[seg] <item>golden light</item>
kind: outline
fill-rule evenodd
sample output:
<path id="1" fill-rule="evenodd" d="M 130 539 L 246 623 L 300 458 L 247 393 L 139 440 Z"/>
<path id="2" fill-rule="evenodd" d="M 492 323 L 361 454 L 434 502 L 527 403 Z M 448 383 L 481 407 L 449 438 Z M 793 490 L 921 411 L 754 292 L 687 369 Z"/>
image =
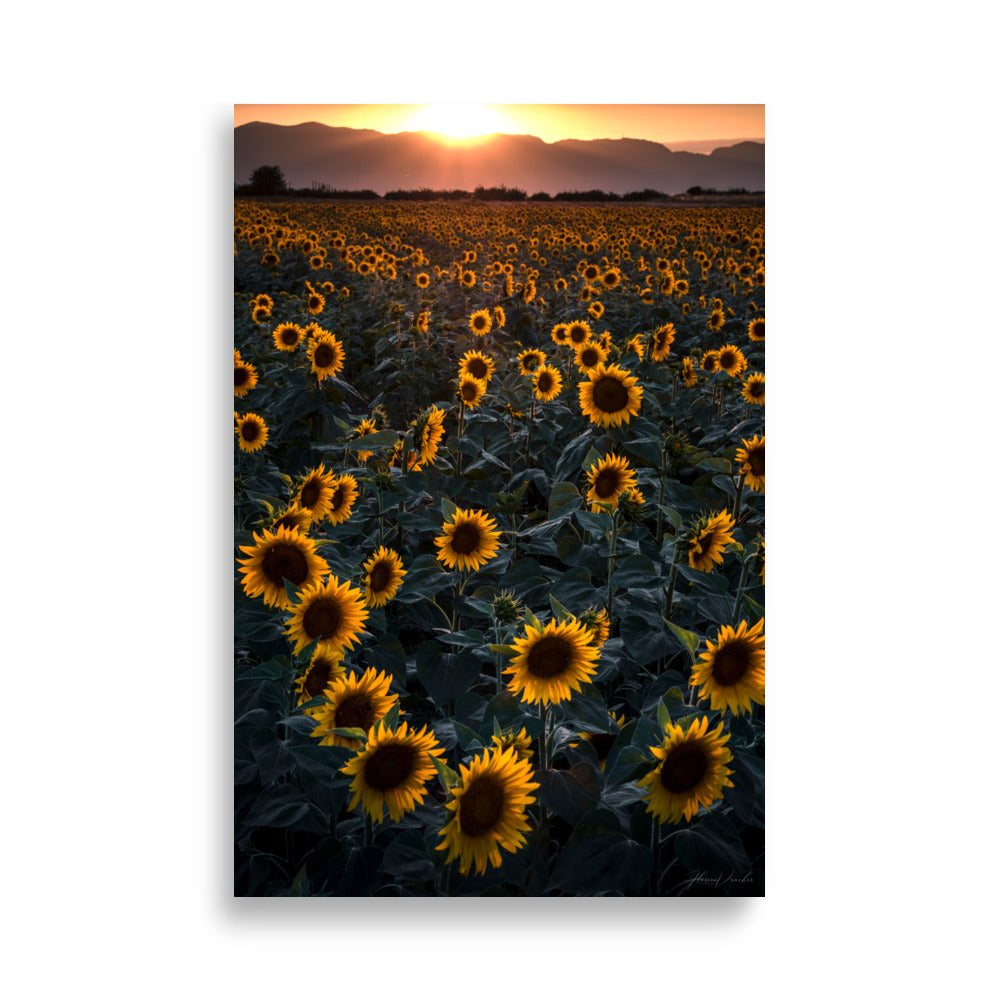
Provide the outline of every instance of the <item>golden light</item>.
<path id="1" fill-rule="evenodd" d="M 409 130 L 433 132 L 456 139 L 466 139 L 508 130 L 508 125 L 504 117 L 491 106 L 484 104 L 447 104 L 427 104 L 412 118 L 408 126 Z"/>

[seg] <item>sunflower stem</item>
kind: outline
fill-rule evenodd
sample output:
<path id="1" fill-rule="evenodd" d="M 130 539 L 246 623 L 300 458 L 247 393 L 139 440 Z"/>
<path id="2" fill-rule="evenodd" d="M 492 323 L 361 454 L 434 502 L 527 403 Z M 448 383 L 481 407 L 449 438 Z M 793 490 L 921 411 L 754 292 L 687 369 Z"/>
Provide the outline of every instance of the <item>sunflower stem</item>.
<path id="1" fill-rule="evenodd" d="M 656 539 L 657 549 L 662 544 L 663 532 L 663 512 L 662 508 L 665 494 L 665 484 L 667 476 L 667 456 L 668 452 L 666 439 L 663 440 L 662 450 L 661 467 L 659 473 L 659 483 L 660 485 L 657 504 L 657 518 Z"/>
<path id="2" fill-rule="evenodd" d="M 732 620 L 731 625 L 735 628 L 739 619 L 740 606 L 742 602 L 747 578 L 750 560 L 747 556 L 747 554 L 744 550 L 742 569 L 736 595 Z"/>
<path id="3" fill-rule="evenodd" d="M 611 513 L 612 521 L 611 530 L 609 536 L 609 545 L 608 568 L 607 572 L 608 580 L 608 590 L 606 603 L 609 619 L 613 619 L 613 612 L 612 608 L 613 596 L 613 588 L 614 566 L 616 551 L 618 528 L 618 511 L 617 508 Z"/>
<path id="4" fill-rule="evenodd" d="M 737 482 L 736 495 L 734 506 L 734 514 L 733 518 L 734 524 L 738 525 L 741 507 L 742 496 L 745 479 L 745 475 L 741 473 Z"/>

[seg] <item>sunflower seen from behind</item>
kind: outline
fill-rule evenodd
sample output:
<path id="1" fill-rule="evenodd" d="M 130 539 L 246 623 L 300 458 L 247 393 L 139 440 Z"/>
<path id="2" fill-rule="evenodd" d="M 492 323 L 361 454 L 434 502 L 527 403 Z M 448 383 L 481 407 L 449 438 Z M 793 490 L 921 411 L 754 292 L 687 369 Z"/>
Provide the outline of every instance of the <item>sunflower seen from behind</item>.
<path id="1" fill-rule="evenodd" d="M 400 556 L 392 549 L 382 546 L 363 565 L 362 584 L 366 605 L 371 608 L 382 607 L 397 594 L 406 574 Z"/>
<path id="2" fill-rule="evenodd" d="M 387 714 L 398 701 L 398 695 L 388 693 L 393 679 L 387 674 L 369 667 L 363 674 L 347 674 L 334 678 L 323 691 L 325 702 L 305 713 L 317 723 L 310 735 L 320 740 L 320 745 L 333 745 L 356 749 L 362 747 L 362 740 L 332 732 L 337 729 L 360 729 L 366 734 Z"/>
<path id="3" fill-rule="evenodd" d="M 633 416 L 638 415 L 641 405 L 643 390 L 637 379 L 620 366 L 599 364 L 578 387 L 579 399 L 582 412 L 591 422 L 605 428 L 628 424 Z"/>
<path id="4" fill-rule="evenodd" d="M 750 440 L 742 439 L 742 447 L 737 450 L 736 461 L 739 465 L 739 471 L 744 475 L 746 484 L 753 491 L 763 493 L 765 489 L 765 437 L 761 435 L 756 435 Z"/>
<path id="5" fill-rule="evenodd" d="M 699 699 L 708 698 L 713 710 L 728 710 L 737 715 L 751 711 L 753 703 L 764 705 L 765 671 L 765 652 L 764 619 L 751 626 L 744 619 L 736 629 L 725 625 L 721 626 L 714 641 L 707 640 L 707 651 L 700 655 L 700 661 L 693 667 L 690 684 L 698 690 Z"/>
<path id="6" fill-rule="evenodd" d="M 417 807 L 427 797 L 426 783 L 438 773 L 432 758 L 444 756 L 444 749 L 425 725 L 419 730 L 410 730 L 406 722 L 400 723 L 397 729 L 391 729 L 380 721 L 370 733 L 366 745 L 340 771 L 351 777 L 349 808 L 353 810 L 360 805 L 375 823 L 382 823 L 386 807 L 391 819 L 397 821 Z"/>
<path id="7" fill-rule="evenodd" d="M 293 606 L 286 592 L 286 579 L 296 591 L 318 584 L 328 571 L 328 563 L 316 552 L 316 543 L 299 530 L 281 526 L 274 529 L 253 534 L 253 545 L 239 547 L 246 557 L 238 560 L 243 577 L 242 586 L 248 597 L 261 597 L 267 605 L 286 610 Z"/>
<path id="8" fill-rule="evenodd" d="M 729 739 L 721 721 L 713 731 L 708 731 L 708 718 L 704 716 L 693 720 L 687 728 L 668 722 L 662 745 L 649 748 L 660 763 L 636 784 L 647 789 L 645 797 L 647 811 L 652 814 L 661 825 L 669 822 L 676 824 L 694 817 L 701 806 L 708 808 L 722 797 L 724 787 L 734 787 L 730 778 L 732 772 L 726 765 L 732 758 L 732 752 L 726 745 Z"/>
<path id="9" fill-rule="evenodd" d="M 556 704 L 571 699 L 573 691 L 579 691 L 596 673 L 600 650 L 593 642 L 591 631 L 577 620 L 559 622 L 552 620 L 543 627 L 526 624 L 525 635 L 513 640 L 512 646 L 516 653 L 510 665 L 502 672 L 512 675 L 507 684 L 513 694 L 529 704 Z"/>
<path id="10" fill-rule="evenodd" d="M 437 558 L 451 570 L 476 571 L 494 558 L 499 550 L 501 534 L 493 518 L 482 511 L 471 509 L 457 509 L 450 519 L 444 523 L 441 535 L 434 539 L 438 551 Z"/>
<path id="11" fill-rule="evenodd" d="M 440 832 L 442 840 L 436 850 L 447 850 L 446 864 L 458 859 L 461 874 L 468 874 L 474 866 L 478 875 L 485 872 L 488 866 L 499 868 L 502 864 L 501 848 L 515 854 L 525 843 L 524 833 L 530 828 L 526 808 L 536 800 L 533 791 L 540 786 L 532 780 L 533 774 L 529 760 L 518 760 L 515 747 L 504 750 L 486 750 L 467 765 L 459 764 L 459 781 L 445 805 L 452 815 L 449 821 Z"/>
<path id="12" fill-rule="evenodd" d="M 291 607 L 292 615 L 285 633 L 294 644 L 295 656 L 313 641 L 317 642 L 317 649 L 336 654 L 354 646 L 358 641 L 370 613 L 365 606 L 363 594 L 348 581 L 341 582 L 337 577 L 331 577 L 325 582 L 319 582 L 303 588 L 299 594 L 299 603 Z"/>

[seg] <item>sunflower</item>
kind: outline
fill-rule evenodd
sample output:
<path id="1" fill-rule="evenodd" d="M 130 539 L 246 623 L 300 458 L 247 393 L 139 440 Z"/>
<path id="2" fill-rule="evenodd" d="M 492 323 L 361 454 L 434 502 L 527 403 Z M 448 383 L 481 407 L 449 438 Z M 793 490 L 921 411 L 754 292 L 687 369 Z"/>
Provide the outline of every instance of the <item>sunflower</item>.
<path id="1" fill-rule="evenodd" d="M 723 562 L 724 549 L 733 539 L 732 532 L 736 525 L 732 517 L 726 510 L 715 515 L 703 517 L 693 526 L 688 541 L 688 563 L 690 567 L 706 572 L 711 572 L 715 565 Z"/>
<path id="2" fill-rule="evenodd" d="M 523 376 L 531 376 L 537 368 L 545 363 L 546 359 L 546 355 L 538 349 L 531 348 L 523 351 L 518 354 L 517 359 L 520 365 L 520 371 Z"/>
<path id="3" fill-rule="evenodd" d="M 354 476 L 347 474 L 342 474 L 331 480 L 332 495 L 330 501 L 330 509 L 326 515 L 332 525 L 337 525 L 349 519 L 353 505 L 357 499 L 358 491 L 357 481 Z"/>
<path id="4" fill-rule="evenodd" d="M 346 581 L 342 583 L 337 577 L 331 577 L 328 581 L 315 583 L 302 589 L 300 593 L 300 603 L 292 607 L 293 614 L 285 634 L 295 642 L 295 655 L 312 642 L 317 640 L 317 649 L 327 652 L 340 652 L 355 645 L 369 615 L 362 593 Z"/>
<path id="5" fill-rule="evenodd" d="M 295 691 L 298 695 L 296 704 L 300 705 L 323 694 L 324 690 L 333 680 L 348 675 L 343 664 L 343 651 L 334 652 L 318 651 L 313 656 L 307 669 L 295 682 Z"/>
<path id="6" fill-rule="evenodd" d="M 551 336 L 554 343 L 558 345 L 563 345 L 567 342 L 568 334 L 568 324 L 561 323 L 554 326 L 551 332 Z"/>
<path id="7" fill-rule="evenodd" d="M 645 344 L 640 334 L 638 334 L 629 340 L 626 346 L 626 351 L 633 351 L 640 359 L 644 357 L 645 349 Z"/>
<path id="8" fill-rule="evenodd" d="M 719 309 L 714 309 L 711 313 L 707 321 L 707 325 L 710 330 L 714 332 L 721 330 L 725 322 L 725 313 Z"/>
<path id="9" fill-rule="evenodd" d="M 617 268 L 611 268 L 602 275 L 601 282 L 605 288 L 614 288 L 618 286 L 622 279 L 621 271 Z"/>
<path id="10" fill-rule="evenodd" d="M 715 642 L 707 641 L 707 652 L 701 654 L 699 663 L 692 669 L 690 684 L 698 689 L 699 698 L 709 698 L 712 709 L 729 710 L 738 715 L 745 711 L 751 711 L 751 702 L 764 705 L 765 662 L 763 624 L 762 619 L 750 628 L 744 619 L 736 629 L 725 625 L 720 627 Z"/>
<path id="11" fill-rule="evenodd" d="M 457 394 L 463 405 L 472 408 L 478 406 L 486 392 L 486 384 L 470 376 L 464 376 L 460 378 Z"/>
<path id="12" fill-rule="evenodd" d="M 443 524 L 443 533 L 434 540 L 439 551 L 436 557 L 450 569 L 476 571 L 496 556 L 502 532 L 498 530 L 492 517 L 479 510 L 469 509 L 457 509 L 450 520 Z"/>
<path id="13" fill-rule="evenodd" d="M 590 488 L 587 494 L 587 500 L 594 504 L 609 504 L 616 507 L 619 498 L 626 490 L 637 486 L 636 474 L 624 457 L 616 456 L 606 456 L 587 469 L 587 477 Z"/>
<path id="14" fill-rule="evenodd" d="M 597 647 L 602 647 L 610 635 L 610 620 L 607 610 L 603 608 L 599 610 L 592 606 L 579 616 L 578 620 L 590 632 L 591 640 Z"/>
<path id="15" fill-rule="evenodd" d="M 701 362 L 701 369 L 709 373 L 717 372 L 720 368 L 719 361 L 719 351 L 708 351 L 703 356 Z"/>
<path id="16" fill-rule="evenodd" d="M 597 301 L 591 303 L 588 309 L 588 313 L 591 318 L 598 321 L 604 314 L 604 308 L 603 304 Z"/>
<path id="17" fill-rule="evenodd" d="M 292 323 L 282 323 L 275 328 L 273 335 L 273 342 L 276 348 L 285 352 L 294 352 L 305 337 L 305 330 L 296 324 Z"/>
<path id="18" fill-rule="evenodd" d="M 271 311 L 270 308 L 263 306 L 258 306 L 253 308 L 252 315 L 252 319 L 254 323 L 259 325 L 270 318 Z"/>
<path id="19" fill-rule="evenodd" d="M 531 780 L 532 772 L 528 760 L 518 760 L 514 747 L 503 751 L 487 750 L 472 760 L 469 765 L 459 764 L 459 781 L 445 805 L 454 814 L 441 831 L 442 843 L 436 846 L 438 850 L 447 850 L 446 864 L 459 858 L 461 874 L 467 874 L 474 863 L 477 873 L 484 873 L 489 865 L 498 868 L 502 865 L 501 847 L 514 854 L 525 844 L 524 831 L 530 829 L 525 809 L 536 800 L 531 793 L 540 786 Z"/>
<path id="20" fill-rule="evenodd" d="M 308 296 L 306 302 L 306 307 L 308 312 L 313 315 L 317 315 L 321 313 L 325 306 L 325 297 L 320 294 L 312 291 Z"/>
<path id="21" fill-rule="evenodd" d="M 407 722 L 402 722 L 396 730 L 389 729 L 382 721 L 371 731 L 365 748 L 340 769 L 342 773 L 352 776 L 350 810 L 360 804 L 374 822 L 382 823 L 384 816 L 384 807 L 388 807 L 391 820 L 398 821 L 426 798 L 426 783 L 438 773 L 432 759 L 445 753 L 433 734 L 425 726 L 418 730 L 408 730 Z"/>
<path id="22" fill-rule="evenodd" d="M 329 569 L 327 563 L 316 551 L 316 543 L 300 531 L 283 526 L 253 534 L 253 545 L 240 547 L 240 551 L 247 553 L 247 558 L 238 560 L 243 576 L 243 588 L 248 597 L 262 596 L 267 605 L 283 609 L 290 609 L 293 605 L 286 594 L 285 581 L 289 581 L 296 589 L 307 588 L 320 582 Z"/>
<path id="23" fill-rule="evenodd" d="M 492 748 L 497 751 L 502 752 L 513 749 L 518 761 L 527 761 L 531 759 L 534 753 L 532 749 L 532 741 L 525 728 L 522 727 L 519 732 L 509 731 L 502 732 L 492 737 Z"/>
<path id="24" fill-rule="evenodd" d="M 305 510 L 293 503 L 283 512 L 274 518 L 268 526 L 272 532 L 279 527 L 285 527 L 298 531 L 305 532 L 310 526 L 312 519 L 309 511 Z"/>
<path id="25" fill-rule="evenodd" d="M 624 716 L 609 712 L 608 717 L 607 728 L 617 730 L 613 732 L 578 732 L 577 736 L 581 739 L 587 741 L 593 748 L 598 758 L 599 767 L 603 772 L 610 751 L 618 737 L 621 729 L 627 724 Z"/>
<path id="26" fill-rule="evenodd" d="M 239 438 L 239 446 L 242 451 L 249 452 L 255 452 L 263 448 L 268 438 L 268 427 L 261 417 L 253 413 L 246 413 L 238 419 L 235 430 Z"/>
<path id="27" fill-rule="evenodd" d="M 601 276 L 601 270 L 595 265 L 589 264 L 584 266 L 580 272 L 581 275 L 587 283 L 592 285 Z"/>
<path id="28" fill-rule="evenodd" d="M 592 643 L 590 630 L 575 619 L 562 622 L 551 621 L 541 629 L 527 624 L 525 637 L 514 639 L 513 648 L 518 651 L 511 664 L 503 672 L 513 674 L 507 685 L 513 693 L 528 703 L 557 703 L 570 699 L 573 691 L 578 691 L 596 672 L 600 649 Z"/>
<path id="29" fill-rule="evenodd" d="M 534 373 L 532 379 L 535 397 L 544 402 L 551 401 L 560 393 L 562 386 L 562 376 L 558 369 L 546 364 L 539 367 Z"/>
<path id="30" fill-rule="evenodd" d="M 504 327 L 506 322 L 506 315 L 502 306 L 494 306 L 493 317 L 493 321 L 497 328 L 499 329 Z"/>
<path id="31" fill-rule="evenodd" d="M 740 471 L 745 477 L 746 484 L 754 491 L 763 493 L 765 489 L 765 437 L 756 435 L 749 441 L 742 439 L 742 448 L 738 449 L 735 460 L 740 463 Z"/>
<path id="32" fill-rule="evenodd" d="M 428 274 L 424 273 L 418 273 L 414 279 L 417 286 L 422 289 L 428 287 L 430 282 L 430 278 Z"/>
<path id="33" fill-rule="evenodd" d="M 584 321 L 575 321 L 567 325 L 566 334 L 566 339 L 572 346 L 578 346 L 590 340 L 592 336 L 592 331 L 590 325 Z"/>
<path id="34" fill-rule="evenodd" d="M 651 351 L 650 356 L 651 360 L 659 362 L 665 360 L 670 355 L 670 347 L 674 341 L 676 332 L 673 323 L 666 323 L 654 331 L 650 340 Z"/>
<path id="35" fill-rule="evenodd" d="M 639 413 L 643 390 L 637 379 L 621 367 L 601 364 L 588 373 L 588 380 L 579 384 L 579 399 L 582 411 L 594 423 L 606 428 L 630 422 L 632 416 Z"/>
<path id="36" fill-rule="evenodd" d="M 743 385 L 741 396 L 747 403 L 758 405 L 763 405 L 765 401 L 765 377 L 763 373 L 758 373 L 754 372 L 749 375 Z"/>
<path id="37" fill-rule="evenodd" d="M 464 354 L 461 360 L 459 371 L 460 376 L 469 376 L 483 382 L 487 386 L 495 370 L 495 363 L 493 359 L 478 351 L 469 351 Z"/>
<path id="38" fill-rule="evenodd" d="M 481 309 L 472 314 L 469 321 L 469 326 L 475 336 L 484 336 L 489 332 L 492 326 L 492 318 L 489 309 Z"/>
<path id="39" fill-rule="evenodd" d="M 719 349 L 718 354 L 720 368 L 732 377 L 738 376 L 747 366 L 747 361 L 741 350 L 734 345 L 727 345 Z"/>
<path id="40" fill-rule="evenodd" d="M 689 282 L 685 279 L 677 279 L 674 284 L 674 290 L 678 296 L 683 296 L 687 294 L 689 290 Z"/>
<path id="41" fill-rule="evenodd" d="M 702 804 L 707 808 L 722 797 L 724 787 L 734 787 L 728 776 L 733 772 L 724 765 L 732 760 L 732 753 L 726 745 L 730 734 L 723 735 L 722 721 L 712 732 L 708 731 L 708 718 L 704 716 L 694 720 L 686 730 L 668 722 L 664 741 L 660 747 L 649 747 L 660 764 L 636 784 L 640 787 L 647 787 L 647 810 L 662 824 L 668 822 L 676 823 L 693 818 Z"/>
<path id="42" fill-rule="evenodd" d="M 377 431 L 375 420 L 372 418 L 364 418 L 355 429 L 354 437 L 362 437 Z M 365 463 L 372 455 L 373 451 L 356 451 L 358 462 Z"/>
<path id="43" fill-rule="evenodd" d="M 445 411 L 433 406 L 430 412 L 422 415 L 412 422 L 413 434 L 413 446 L 419 457 L 419 463 L 413 467 L 419 469 L 426 464 L 433 464 L 436 457 L 439 445 L 444 435 L 444 425 Z"/>
<path id="44" fill-rule="evenodd" d="M 258 375 L 254 366 L 248 362 L 243 361 L 240 357 L 234 356 L 234 397 L 242 397 L 258 384 Z M 238 351 L 233 353 L 238 356 Z"/>
<path id="45" fill-rule="evenodd" d="M 750 340 L 755 341 L 765 341 L 765 320 L 763 316 L 753 318 L 748 325 L 748 335 Z"/>
<path id="46" fill-rule="evenodd" d="M 603 348 L 599 342 L 589 341 L 575 348 L 575 361 L 578 369 L 585 374 L 607 361 L 608 351 Z"/>
<path id="47" fill-rule="evenodd" d="M 311 364 L 311 374 L 316 374 L 320 382 L 327 377 L 337 375 L 344 367 L 345 352 L 341 343 L 333 334 L 323 332 L 315 338 L 308 349 L 307 356 Z"/>
<path id="48" fill-rule="evenodd" d="M 303 477 L 294 493 L 292 502 L 307 512 L 311 522 L 318 522 L 326 518 L 331 511 L 334 488 L 334 475 L 326 471 L 322 463 L 318 468 L 312 470 Z"/>
<path id="49" fill-rule="evenodd" d="M 392 677 L 369 667 L 362 675 L 354 674 L 333 678 L 322 692 L 327 700 L 322 704 L 306 712 L 317 724 L 310 735 L 314 738 L 321 738 L 321 745 L 334 745 L 360 750 L 363 741 L 332 733 L 334 729 L 359 728 L 367 734 L 372 728 L 398 701 L 398 695 L 389 695 Z"/>
<path id="50" fill-rule="evenodd" d="M 400 556 L 393 550 L 383 546 L 379 548 L 371 558 L 363 564 L 363 574 L 362 581 L 366 606 L 375 608 L 383 606 L 396 595 L 406 574 Z"/>

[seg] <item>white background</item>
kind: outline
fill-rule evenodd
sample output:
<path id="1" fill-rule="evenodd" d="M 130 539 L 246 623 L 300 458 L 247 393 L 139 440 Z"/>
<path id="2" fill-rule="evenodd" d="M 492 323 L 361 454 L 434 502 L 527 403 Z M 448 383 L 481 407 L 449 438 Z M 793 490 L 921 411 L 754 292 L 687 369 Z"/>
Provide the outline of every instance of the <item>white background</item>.
<path id="1" fill-rule="evenodd" d="M 977 907 L 995 900 L 996 490 L 994 378 L 997 221 L 985 29 L 957 3 L 943 20 L 911 5 L 755 6 L 725 2 L 676 10 L 657 4 L 555 10 L 518 2 L 487 9 L 446 2 L 415 8 L 325 6 L 68 4 L 11 20 L 4 63 L 4 196 L 5 673 L 3 881 L 7 995 L 20 998 L 85 992 L 106 997 L 452 994 L 486 996 L 700 991 L 745 996 L 939 995 L 980 988 L 994 931 Z M 231 899 L 230 424 L 232 103 L 399 102 L 448 100 L 521 102 L 766 103 L 769 493 L 767 899 L 426 901 Z"/>

